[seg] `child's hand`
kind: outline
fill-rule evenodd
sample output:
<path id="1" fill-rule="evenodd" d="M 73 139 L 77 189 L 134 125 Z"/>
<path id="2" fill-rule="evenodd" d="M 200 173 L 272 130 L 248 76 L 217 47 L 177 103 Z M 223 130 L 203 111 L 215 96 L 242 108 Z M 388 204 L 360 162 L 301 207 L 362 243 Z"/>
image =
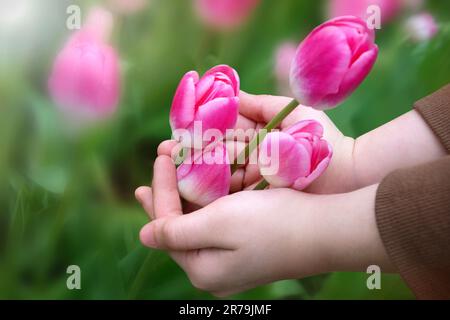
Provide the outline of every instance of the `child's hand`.
<path id="1" fill-rule="evenodd" d="M 381 266 L 385 272 L 391 269 L 378 234 L 373 211 L 376 186 L 346 195 L 327 196 L 311 195 L 287 189 L 277 189 L 261 191 L 244 191 L 219 199 L 206 207 L 184 216 L 177 189 L 175 166 L 168 156 L 160 156 L 155 160 L 153 188 L 143 187 L 136 190 L 136 197 L 154 220 L 142 228 L 140 236 L 142 243 L 150 247 L 168 250 L 173 258 L 187 274 L 194 286 L 220 296 L 224 296 L 280 279 L 297 278 L 337 270 L 364 270 L 369 265 L 375 263 Z"/>
<path id="2" fill-rule="evenodd" d="M 333 193 L 349 191 L 356 189 L 355 185 L 352 162 L 352 152 L 354 143 L 354 139 L 346 137 L 340 132 L 324 112 L 315 110 L 309 107 L 299 106 L 282 122 L 281 129 L 284 129 L 301 120 L 312 119 L 319 121 L 324 126 L 324 138 L 333 146 L 333 158 L 328 168 L 322 176 L 310 185 L 306 191 L 314 193 Z M 248 137 L 246 142 L 243 136 L 227 137 L 227 144 L 230 154 L 236 155 L 245 148 L 245 143 L 252 139 L 259 129 L 261 129 L 286 105 L 292 100 L 291 98 L 265 95 L 252 95 L 241 91 L 240 97 L 239 116 L 235 129 L 250 130 L 252 136 Z M 248 188 L 258 182 L 261 178 L 257 164 L 248 164 L 238 169 L 232 178 L 231 188 L 231 192 L 236 192 Z M 176 156 L 180 148 L 174 140 L 168 140 L 163 142 L 158 149 L 158 155 Z M 237 142 L 233 141 L 235 137 Z"/>
<path id="3" fill-rule="evenodd" d="M 329 166 L 322 176 L 312 183 L 305 191 L 311 193 L 321 194 L 340 193 L 347 192 L 378 183 L 388 174 L 396 169 L 413 166 L 432 161 L 446 155 L 446 150 L 436 136 L 417 111 L 413 110 L 374 130 L 355 139 L 344 136 L 324 113 L 308 107 L 298 106 L 283 122 L 280 128 L 285 128 L 300 120 L 311 119 L 319 121 L 324 126 L 324 138 L 333 146 L 333 156 Z M 263 95 L 257 96 L 241 92 L 240 97 L 239 116 L 236 129 L 262 129 L 291 99 L 289 98 Z M 248 188 L 260 180 L 259 170 L 256 164 L 250 164 L 239 169 L 232 177 L 231 192 L 235 192 Z M 170 140 L 162 143 L 158 149 L 158 155 L 171 155 L 172 151 L 176 151 L 176 143 Z M 236 148 L 238 152 L 244 149 L 245 145 L 244 141 L 235 142 L 231 140 L 227 144 L 230 151 Z"/>

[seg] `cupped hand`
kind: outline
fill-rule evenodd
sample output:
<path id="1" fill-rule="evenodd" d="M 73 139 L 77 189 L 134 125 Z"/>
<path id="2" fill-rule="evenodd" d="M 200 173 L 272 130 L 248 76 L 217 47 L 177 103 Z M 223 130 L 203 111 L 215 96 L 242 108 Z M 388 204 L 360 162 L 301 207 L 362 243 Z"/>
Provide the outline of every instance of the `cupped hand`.
<path id="1" fill-rule="evenodd" d="M 356 185 L 353 169 L 352 158 L 352 153 L 354 145 L 354 139 L 344 136 L 324 112 L 300 105 L 281 123 L 279 129 L 284 129 L 301 120 L 313 119 L 320 122 L 324 128 L 324 138 L 333 146 L 333 157 L 329 166 L 323 175 L 307 188 L 306 192 L 323 194 L 338 193 L 354 190 Z M 237 123 L 235 127 L 237 134 L 226 136 L 226 142 L 232 162 L 236 156 L 255 135 L 261 129 L 285 106 L 293 99 L 286 97 L 263 95 L 252 95 L 241 91 L 240 96 L 239 114 Z M 234 174 L 231 181 L 231 193 L 251 188 L 261 180 L 257 163 L 248 163 L 241 166 Z M 167 155 L 174 158 L 179 152 L 180 147 L 175 140 L 166 140 L 160 144 L 157 155 Z"/>
<path id="2" fill-rule="evenodd" d="M 184 214 L 177 186 L 175 165 L 170 157 L 164 155 L 157 158 L 154 165 L 153 187 L 141 187 L 136 190 L 136 197 L 153 220 L 140 231 L 140 239 L 143 244 L 152 248 L 167 250 L 172 257 L 186 273 L 194 286 L 218 296 L 225 296 L 281 279 L 295 279 L 331 271 L 362 271 L 372 264 L 377 264 L 386 272 L 395 270 L 389 260 L 379 235 L 374 212 L 377 184 L 353 192 L 334 195 L 315 195 L 287 189 L 272 189 L 260 191 L 242 191 L 221 198 L 203 208 Z"/>
<path id="3" fill-rule="evenodd" d="M 143 227 L 140 234 L 141 242 L 147 246 L 154 248 L 168 250 L 171 256 L 187 274 L 193 285 L 201 290 L 208 291 L 217 296 L 225 296 L 280 279 L 297 278 L 326 271 L 326 264 L 321 252 L 316 223 L 312 208 L 305 208 L 310 202 L 303 203 L 302 193 L 287 189 L 275 189 L 260 191 L 243 191 L 224 197 L 201 209 L 184 215 L 177 188 L 175 167 L 170 157 L 160 155 L 154 163 L 154 175 L 152 188 L 144 187 L 136 189 L 136 196 L 153 221 Z M 309 214 L 300 214 L 299 210 L 302 206 Z"/>

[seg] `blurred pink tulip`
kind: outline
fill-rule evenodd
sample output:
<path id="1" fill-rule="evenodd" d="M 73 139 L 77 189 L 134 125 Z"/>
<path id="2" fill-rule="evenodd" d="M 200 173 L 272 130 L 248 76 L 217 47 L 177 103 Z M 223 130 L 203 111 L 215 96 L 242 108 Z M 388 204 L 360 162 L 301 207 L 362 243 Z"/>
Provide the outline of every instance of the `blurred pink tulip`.
<path id="1" fill-rule="evenodd" d="M 108 0 L 109 3 L 113 10 L 122 14 L 133 14 L 144 9 L 149 3 L 152 0 Z"/>
<path id="2" fill-rule="evenodd" d="M 430 13 L 425 12 L 418 14 L 411 17 L 406 21 L 406 29 L 410 37 L 413 41 L 418 42 L 426 41 L 433 38 L 438 31 L 438 27 L 434 18 Z"/>
<path id="3" fill-rule="evenodd" d="M 243 23 L 260 1 L 261 0 L 195 0 L 195 5 L 197 13 L 201 20 L 207 25 L 213 28 L 222 29 L 228 29 L 236 27 Z"/>
<path id="4" fill-rule="evenodd" d="M 307 120 L 296 123 L 285 131 L 269 133 L 263 141 L 260 147 L 259 160 L 259 165 L 261 174 L 272 187 L 281 188 L 287 187 L 302 191 L 305 188 L 322 174 L 328 166 L 332 156 L 332 149 L 330 144 L 326 140 L 322 139 L 323 133 L 323 128 L 319 122 L 312 120 Z"/>
<path id="5" fill-rule="evenodd" d="M 219 198 L 224 196 L 229 193 L 231 177 L 230 165 L 226 148 L 224 144 L 221 142 L 207 146 L 204 150 L 196 150 L 194 153 L 189 155 L 177 169 L 178 188 L 181 196 L 186 200 L 200 206 L 205 206 Z"/>
<path id="6" fill-rule="evenodd" d="M 103 18 L 98 20 L 88 17 L 88 24 L 79 31 L 73 34 L 55 60 L 48 84 L 50 93 L 57 105 L 61 108 L 65 115 L 74 120 L 86 120 L 102 118 L 108 116 L 114 112 L 118 103 L 120 92 L 120 83 L 119 60 L 115 50 L 103 42 L 103 38 L 107 36 L 111 26 L 107 14 L 103 15 L 96 11 L 93 15 Z"/>
<path id="7" fill-rule="evenodd" d="M 185 74 L 180 83 L 176 91 L 172 104 L 170 115 L 170 124 L 173 131 L 180 129 L 187 129 L 191 134 L 194 139 L 202 139 L 202 137 L 198 137 L 194 126 L 200 123 L 202 132 L 198 133 L 202 135 L 206 130 L 215 129 L 224 135 L 227 129 L 234 128 L 237 120 L 239 99 L 239 88 L 240 84 L 239 77 L 236 71 L 230 67 L 225 65 L 219 65 L 207 71 L 200 80 L 197 72 L 191 71 Z"/>
<path id="8" fill-rule="evenodd" d="M 283 95 L 288 96 L 292 95 L 289 85 L 289 76 L 292 62 L 295 56 L 297 45 L 293 42 L 285 42 L 280 45 L 277 49 L 275 57 L 275 68 L 274 72 L 276 77 L 278 88 L 279 93 Z"/>
<path id="9" fill-rule="evenodd" d="M 400 11 L 402 7 L 402 0 L 329 0 L 329 17 L 333 18 L 346 15 L 353 15 L 365 20 L 369 16 L 367 12 L 367 8 L 372 5 L 378 5 L 381 11 L 381 20 L 383 23 L 389 21 L 397 15 Z"/>
<path id="10" fill-rule="evenodd" d="M 297 49 L 296 55 L 292 63 L 290 77 L 291 90 L 298 101 L 303 104 L 318 109 L 327 109 L 335 107 L 340 103 L 356 89 L 369 73 L 375 63 L 378 53 L 378 48 L 374 43 L 374 31 L 369 29 L 362 19 L 352 16 L 342 16 L 328 21 L 314 29 L 302 42 Z"/>

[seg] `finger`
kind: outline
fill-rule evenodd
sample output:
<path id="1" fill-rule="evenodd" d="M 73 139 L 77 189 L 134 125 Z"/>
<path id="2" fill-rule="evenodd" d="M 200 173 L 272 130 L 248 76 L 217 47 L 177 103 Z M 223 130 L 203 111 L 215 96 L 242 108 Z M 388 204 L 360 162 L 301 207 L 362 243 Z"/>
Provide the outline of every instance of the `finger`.
<path id="1" fill-rule="evenodd" d="M 292 101 L 292 98 L 275 96 L 267 95 L 254 95 L 241 91 L 239 96 L 240 100 L 239 109 L 240 114 L 247 118 L 256 122 L 260 122 L 267 123 L 274 118 L 274 116 L 280 112 L 288 103 Z"/>
<path id="2" fill-rule="evenodd" d="M 251 129 L 255 128 L 256 124 L 256 122 L 246 117 L 241 114 L 238 114 L 237 122 L 236 123 L 235 128 L 244 130 Z"/>
<path id="3" fill-rule="evenodd" d="M 152 189 L 146 186 L 142 186 L 137 188 L 135 192 L 135 196 L 138 201 L 142 206 L 151 219 L 155 219 L 154 218 L 152 195 Z"/>
<path id="4" fill-rule="evenodd" d="M 157 157 L 154 164 L 153 185 L 153 203 L 155 218 L 157 219 L 165 217 L 176 216 L 182 215 L 182 209 L 180 197 L 178 192 L 176 170 L 175 166 L 172 159 L 165 155 Z"/>
<path id="5" fill-rule="evenodd" d="M 243 188 L 243 184 L 245 176 L 245 170 L 242 168 L 240 168 L 236 170 L 236 171 L 231 177 L 230 189 L 230 193 L 234 193 L 242 190 Z"/>
<path id="6" fill-rule="evenodd" d="M 158 155 L 165 155 L 171 157 L 173 160 L 173 154 L 174 154 L 181 149 L 181 147 L 177 141 L 173 140 L 166 140 L 162 142 L 161 142 L 158 147 L 157 152 Z"/>
<path id="7" fill-rule="evenodd" d="M 141 230 L 140 235 L 141 242 L 148 247 L 173 251 L 178 251 L 193 250 L 205 248 L 217 248 L 232 249 L 221 231 L 223 223 L 218 222 L 204 209 L 202 209 L 187 215 L 157 219 L 145 225 Z"/>

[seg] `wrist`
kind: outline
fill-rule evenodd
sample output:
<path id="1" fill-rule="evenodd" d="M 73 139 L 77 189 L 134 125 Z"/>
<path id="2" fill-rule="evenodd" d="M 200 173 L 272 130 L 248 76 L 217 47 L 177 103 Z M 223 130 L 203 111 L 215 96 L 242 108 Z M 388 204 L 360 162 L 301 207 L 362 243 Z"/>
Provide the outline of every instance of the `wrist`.
<path id="1" fill-rule="evenodd" d="M 374 264 L 380 266 L 383 271 L 390 272 L 394 270 L 387 255 L 378 230 L 375 213 L 375 202 L 376 192 L 378 185 L 374 185 L 349 193 L 325 196 L 321 203 L 321 208 L 318 218 L 322 227 L 319 230 L 318 235 L 323 251 L 323 259 L 327 272 L 340 271 L 365 271 L 367 267 Z"/>
<path id="2" fill-rule="evenodd" d="M 355 163 L 356 160 L 354 156 L 357 144 L 355 139 L 348 137 L 342 135 L 339 139 L 333 142 L 333 155 L 329 166 L 322 176 L 320 177 L 309 187 L 305 191 L 309 193 L 320 194 L 333 194 L 353 191 L 359 188 L 359 178 Z"/>

